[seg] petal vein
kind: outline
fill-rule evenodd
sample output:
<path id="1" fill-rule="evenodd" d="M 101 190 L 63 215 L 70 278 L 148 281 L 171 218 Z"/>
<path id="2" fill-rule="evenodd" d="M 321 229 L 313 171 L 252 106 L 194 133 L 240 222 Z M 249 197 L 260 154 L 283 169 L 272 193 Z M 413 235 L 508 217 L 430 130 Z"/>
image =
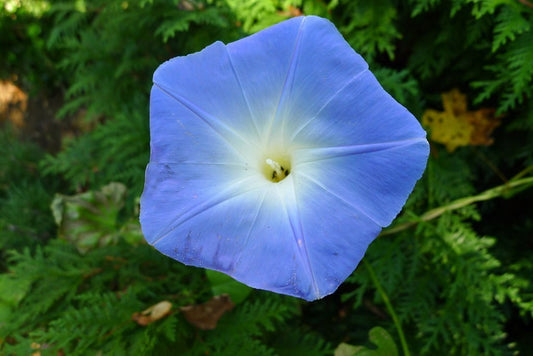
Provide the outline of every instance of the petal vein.
<path id="1" fill-rule="evenodd" d="M 188 100 L 176 94 L 174 94 L 157 83 L 153 84 L 164 93 L 171 97 L 198 117 L 219 136 L 237 153 L 243 158 L 242 150 L 239 150 L 226 135 L 229 134 L 233 136 L 247 145 L 251 145 L 248 141 L 233 129 L 225 124 L 220 120 L 207 113 Z"/>
<path id="2" fill-rule="evenodd" d="M 376 152 L 399 148 L 426 141 L 426 138 L 411 138 L 413 139 L 400 140 L 380 143 L 339 146 L 328 147 L 306 148 L 298 149 L 294 150 L 294 153 L 301 155 L 298 164 L 302 164 L 346 156 Z"/>
<path id="3" fill-rule="evenodd" d="M 298 206 L 296 193 L 294 183 L 292 186 L 292 193 L 295 207 L 294 211 L 287 206 L 285 199 L 280 198 L 284 210 L 287 215 L 291 228 L 294 241 L 300 253 L 300 257 L 305 263 L 309 273 L 314 293 L 316 298 L 320 298 L 320 292 L 313 269 L 306 244 L 306 240 L 301 220 L 300 212 Z"/>
<path id="4" fill-rule="evenodd" d="M 204 202 L 197 205 L 192 209 L 177 217 L 168 225 L 152 244 L 154 246 L 173 231 L 184 223 L 222 203 L 247 193 L 256 189 L 260 186 L 256 184 L 252 184 L 252 181 L 256 181 L 256 177 L 246 177 L 233 183 L 227 188 L 212 198 L 207 200 Z M 242 189 L 243 186 L 249 187 L 246 189 Z"/>
<path id="5" fill-rule="evenodd" d="M 314 179 L 300 172 L 299 175 L 300 176 L 306 179 L 320 188 L 333 197 L 341 201 L 349 206 L 355 210 L 359 213 L 365 216 L 377 225 L 381 227 L 382 225 L 380 224 L 373 218 L 367 214 L 359 207 L 354 204 L 353 203 L 346 200 L 340 196 L 336 194 L 320 183 Z"/>
<path id="6" fill-rule="evenodd" d="M 290 60 L 289 65 L 281 93 L 279 98 L 278 103 L 274 117 L 271 119 L 267 128 L 267 133 L 266 138 L 271 139 L 272 129 L 275 122 L 279 120 L 280 112 L 283 105 L 287 97 L 291 90 L 295 72 L 296 65 L 298 61 L 299 55 L 300 43 L 303 29 L 306 18 L 304 17 L 301 22 L 298 31 L 295 41 L 294 48 L 292 52 Z"/>

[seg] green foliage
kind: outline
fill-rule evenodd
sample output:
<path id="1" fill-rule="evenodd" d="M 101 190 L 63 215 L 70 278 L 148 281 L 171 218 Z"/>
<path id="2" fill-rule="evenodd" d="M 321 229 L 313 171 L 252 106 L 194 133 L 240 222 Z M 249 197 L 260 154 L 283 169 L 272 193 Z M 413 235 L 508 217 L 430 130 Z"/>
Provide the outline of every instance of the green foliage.
<path id="1" fill-rule="evenodd" d="M 496 12 L 496 24 L 493 30 L 494 37 L 491 51 L 496 55 L 496 65 L 486 65 L 487 70 L 493 75 L 491 79 L 476 81 L 474 85 L 482 90 L 477 99 L 478 103 L 496 94 L 500 97 L 500 112 L 505 112 L 515 107 L 532 96 L 531 82 L 533 81 L 533 69 L 531 65 L 533 58 L 533 49 L 531 45 L 533 38 L 533 8 L 524 6 L 516 2 L 511 2 L 505 6 L 500 6 L 495 1 L 490 8 L 486 8 L 479 12 L 478 16 L 491 15 Z"/>
<path id="2" fill-rule="evenodd" d="M 343 343 L 340 344 L 335 351 L 335 356 L 398 356 L 398 350 L 390 334 L 384 329 L 380 327 L 374 327 L 369 332 L 369 340 L 378 347 L 375 349 L 371 349 L 364 346 L 355 346 Z"/>
<path id="3" fill-rule="evenodd" d="M 126 354 L 136 353 L 147 346 L 133 340 L 165 337 L 169 332 L 158 329 L 154 336 L 154 327 L 142 328 L 131 320 L 132 314 L 164 299 L 179 300 L 178 304 L 191 302 L 190 291 L 196 289 L 195 295 L 202 296 L 201 270 L 191 271 L 163 256 L 148 246 L 115 245 L 82 255 L 71 246 L 56 241 L 43 249 L 38 248 L 34 256 L 28 252 L 12 254 L 11 261 L 14 267 L 9 276 L 31 286 L 17 308 L 24 311 L 23 315 L 15 311 L 6 319 L 0 321 L 0 338 L 11 337 L 15 342 L 5 345 L 6 353 L 23 354 L 28 353 L 31 342 L 51 344 L 51 351 L 62 349 L 69 353 L 82 354 L 91 350 L 121 350 Z M 172 285 L 179 292 L 174 295 L 164 293 Z M 166 323 L 165 327 L 174 330 L 175 324 Z"/>
<path id="4" fill-rule="evenodd" d="M 303 351 L 312 344 L 314 355 L 325 355 L 325 344 L 316 336 L 303 334 L 297 327 L 292 329 L 292 337 L 285 342 L 271 335 L 282 331 L 298 309 L 295 299 L 258 294 L 237 307 L 219 321 L 217 329 L 210 331 L 195 330 L 178 311 L 179 307 L 199 301 L 209 295 L 202 270 L 189 268 L 161 255 L 154 249 L 146 245 L 133 246 L 120 242 L 116 245 L 94 250 L 82 255 L 73 247 L 57 240 L 42 249 L 38 248 L 33 256 L 27 251 L 20 253 L 12 253 L 10 261 L 12 266 L 10 273 L 0 280 L 0 286 L 16 282 L 27 288 L 10 299 L 10 303 L 0 301 L 0 312 L 2 305 L 10 307 L 8 314 L 0 315 L 0 340 L 11 340 L 3 345 L 5 354 L 24 354 L 30 352 L 32 343 L 47 345 L 46 354 L 53 354 L 59 350 L 76 355 L 99 352 L 128 355 L 132 354 L 173 353 L 197 355 L 206 352 L 215 354 L 260 355 L 271 355 L 289 348 L 296 352 Z M 132 315 L 162 300 L 170 300 L 175 311 L 164 319 L 144 327 L 132 321 Z M 307 344 L 299 345 L 295 340 L 307 340 Z"/>
<path id="5" fill-rule="evenodd" d="M 15 248 L 19 249 L 26 246 L 32 246 L 41 243 L 54 235 L 54 223 L 49 207 L 53 193 L 48 188 L 54 189 L 58 186 L 51 180 L 43 180 L 38 169 L 38 163 L 42 156 L 42 152 L 36 145 L 19 139 L 15 130 L 8 127 L 0 129 L 0 168 L 0 262 L 0 268 L 4 267 L 4 260 L 3 255 L 6 250 Z"/>
<path id="6" fill-rule="evenodd" d="M 47 1 L 37 0 L 0 0 L 0 47 L 2 51 L 0 58 L 0 79 L 21 76 L 25 84 L 40 86 L 56 86 L 58 74 L 54 72 L 55 53 L 47 53 L 45 39 L 50 29 L 50 18 L 45 15 L 50 5 Z"/>
<path id="7" fill-rule="evenodd" d="M 531 177 L 533 142 L 533 10 L 527 1 L 495 0 L 381 0 L 377 1 L 321 0 L 154 0 L 132 1 L 112 0 L 0 1 L 0 44 L 8 55 L 0 57 L 0 77 L 17 76 L 32 92 L 63 91 L 66 103 L 58 115 L 75 122 L 83 121 L 81 133 L 64 139 L 61 152 L 49 153 L 5 127 L 0 132 L 0 255 L 0 354 L 96 354 L 330 355 L 340 344 L 363 345 L 357 350 L 375 354 L 376 330 L 387 330 L 387 345 L 403 346 L 400 328 L 413 355 L 503 355 L 530 351 L 533 311 L 532 217 L 528 214 L 533 195 L 529 184 L 511 190 L 512 176 Z M 255 290 L 209 272 L 179 264 L 138 241 L 137 200 L 142 191 L 144 171 L 149 155 L 148 99 L 152 73 L 158 65 L 169 58 L 194 52 L 217 40 L 228 42 L 300 13 L 320 15 L 333 21 L 356 51 L 362 54 L 385 89 L 419 118 L 426 108 L 439 108 L 441 93 L 457 87 L 468 95 L 469 109 L 492 108 L 505 115 L 490 147 L 463 147 L 450 154 L 434 142 L 427 170 L 395 224 L 396 232 L 379 237 L 369 248 L 364 261 L 335 295 L 311 304 Z M 229 293 L 237 304 L 219 320 L 215 330 L 201 330 L 187 322 L 179 307 L 203 303 L 219 293 Z M 436 216 L 426 214 L 503 184 L 510 186 L 494 195 L 505 198 L 443 210 Z M 131 317 L 162 301 L 172 302 L 171 313 L 143 327 Z M 128 190 L 115 204 L 94 197 L 111 182 L 121 182 Z M 56 227 L 50 206 L 57 193 L 64 205 Z M 76 246 L 87 231 L 99 240 L 81 253 Z"/>
<path id="8" fill-rule="evenodd" d="M 0 172 L 0 193 L 2 197 L 9 192 L 11 185 L 17 182 L 30 181 L 35 180 L 38 176 L 36 163 L 41 159 L 42 155 L 39 147 L 31 143 L 22 141 L 18 139 L 15 129 L 9 126 L 0 128 L 0 140 L 3 144 L 0 147 L 0 166 L 3 168 Z"/>
<path id="9" fill-rule="evenodd" d="M 372 61 L 375 56 L 379 53 L 386 53 L 390 59 L 394 59 L 395 41 L 402 37 L 395 24 L 397 17 L 397 10 L 393 4 L 393 0 L 365 1 L 337 0 L 330 3 L 329 8 L 334 10 L 335 21 L 339 26 L 341 31 L 345 36 L 347 40 L 357 52 L 364 56 L 368 61 Z"/>
<path id="10" fill-rule="evenodd" d="M 40 166 L 46 175 L 61 174 L 68 181 L 72 190 L 90 186 L 99 187 L 111 181 L 118 181 L 127 185 L 135 196 L 139 196 L 142 190 L 143 181 L 138 178 L 143 176 L 145 167 L 149 157 L 149 153 L 147 149 L 149 145 L 149 132 L 146 107 L 139 111 L 132 111 L 125 109 L 117 114 L 114 118 L 99 126 L 95 130 L 85 134 L 67 145 L 65 149 L 56 156 L 48 155 L 41 161 Z"/>
<path id="11" fill-rule="evenodd" d="M 100 115 L 112 116 L 121 111 L 125 103 L 135 104 L 130 109 L 146 107 L 146 96 L 150 87 L 152 73 L 161 62 L 174 56 L 199 50 L 206 45 L 225 28 L 229 26 L 229 14 L 226 8 L 202 2 L 181 2 L 169 0 L 161 0 L 133 2 L 118 0 L 108 1 L 99 0 L 90 2 L 80 1 L 57 1 L 52 4 L 50 11 L 55 20 L 55 26 L 48 39 L 48 48 L 59 48 L 63 56 L 58 66 L 65 72 L 73 73 L 74 77 L 69 82 L 66 95 L 69 100 L 58 115 L 73 113 L 82 108 L 87 109 L 87 119 L 92 120 Z M 131 91 L 137 87 L 139 91 Z M 183 3 L 189 4 L 185 8 Z"/>
<path id="12" fill-rule="evenodd" d="M 4 11 L 8 14 L 21 14 L 28 13 L 34 16 L 40 16 L 44 12 L 48 10 L 50 5 L 47 1 L 41 0 L 0 0 L 0 11 L 4 12 Z"/>
<path id="13" fill-rule="evenodd" d="M 415 114 L 422 114 L 422 104 L 420 101 L 420 93 L 419 84 L 407 69 L 398 71 L 391 68 L 381 67 L 377 68 L 371 68 L 374 74 L 380 83 L 387 92 L 403 105 L 410 108 L 410 110 Z"/>
<path id="14" fill-rule="evenodd" d="M 119 215 L 124 205 L 127 189 L 123 184 L 114 182 L 103 187 L 98 191 L 90 191 L 72 196 L 66 196 L 57 194 L 51 204 L 51 208 L 58 228 L 58 237 L 70 241 L 82 253 L 95 248 L 115 243 L 122 235 L 128 242 L 137 243 L 143 239 L 138 220 L 130 221 L 123 226 L 119 221 Z"/>
<path id="15" fill-rule="evenodd" d="M 253 33 L 279 22 L 283 21 L 291 16 L 291 9 L 295 10 L 302 5 L 302 0 L 226 0 L 229 6 L 235 14 L 238 21 L 238 25 L 242 27 L 245 32 L 249 33 Z"/>
<path id="16" fill-rule="evenodd" d="M 220 295 L 225 294 L 229 295 L 232 301 L 236 304 L 240 303 L 247 298 L 247 296 L 251 293 L 253 289 L 243 284 L 238 282 L 224 273 L 212 270 L 206 270 L 206 276 L 208 279 L 211 286 L 212 291 L 214 295 Z"/>
<path id="17" fill-rule="evenodd" d="M 396 236 L 393 242 L 384 237 L 373 243 L 367 253 L 367 257 L 399 313 L 400 319 L 404 325 L 410 325 L 418 331 L 409 344 L 416 345 L 421 354 L 441 354 L 442 345 L 448 345 L 448 354 L 468 355 L 477 354 L 502 354 L 507 349 L 501 344 L 505 337 L 502 310 L 504 302 L 515 299 L 517 295 L 522 295 L 531 285 L 524 286 L 513 274 L 501 272 L 501 263 L 489 252 L 496 239 L 477 236 L 468 224 L 462 221 L 461 216 L 448 214 L 439 219 L 435 224 L 424 224 L 414 236 L 410 233 L 403 233 Z M 348 280 L 358 286 L 354 293 L 347 294 L 344 298 L 354 298 L 354 306 L 360 308 L 373 287 L 369 276 L 364 269 L 355 274 Z M 379 306 L 383 302 L 376 293 L 374 300 Z M 530 304 L 523 311 L 531 313 Z M 402 251 L 401 257 L 397 252 Z"/>
<path id="18" fill-rule="evenodd" d="M 418 67 L 422 76 L 429 77 L 434 75 L 433 70 L 440 74 L 446 69 L 462 66 L 462 61 L 469 58 L 475 58 L 479 61 L 478 68 L 483 68 L 484 72 L 473 78 L 469 78 L 471 85 L 478 90 L 477 104 L 493 96 L 497 99 L 499 112 L 503 113 L 515 109 L 532 95 L 533 69 L 531 65 L 533 58 L 533 31 L 533 8 L 529 2 L 525 4 L 517 1 L 488 1 L 456 0 L 450 3 L 437 0 L 410 0 L 413 5 L 412 16 L 434 16 L 440 26 L 429 30 L 426 35 L 428 41 L 420 47 L 414 49 L 420 54 L 413 58 L 412 68 Z M 471 52 L 478 52 L 480 56 L 472 56 Z M 423 55 L 431 50 L 432 56 Z M 447 7 L 447 11 L 442 11 L 442 7 Z M 424 62 L 424 56 L 430 61 Z"/>
<path id="19" fill-rule="evenodd" d="M 221 320 L 214 331 L 210 332 L 203 341 L 195 343 L 190 351 L 191 355 L 209 352 L 208 353 L 228 355 L 232 354 L 245 355 L 253 354 L 256 355 L 274 355 L 273 350 L 258 339 L 262 334 L 276 331 L 278 324 L 289 318 L 291 314 L 290 304 L 285 304 L 281 298 L 271 298 L 269 297 L 264 300 L 251 301 L 236 308 L 226 317 Z"/>
<path id="20" fill-rule="evenodd" d="M 11 186 L 6 196 L 0 199 L 0 249 L 4 249 L 21 248 L 25 246 L 30 246 L 41 243 L 53 236 L 55 227 L 49 207 L 51 200 L 50 192 L 38 181 L 33 182 L 21 183 Z"/>

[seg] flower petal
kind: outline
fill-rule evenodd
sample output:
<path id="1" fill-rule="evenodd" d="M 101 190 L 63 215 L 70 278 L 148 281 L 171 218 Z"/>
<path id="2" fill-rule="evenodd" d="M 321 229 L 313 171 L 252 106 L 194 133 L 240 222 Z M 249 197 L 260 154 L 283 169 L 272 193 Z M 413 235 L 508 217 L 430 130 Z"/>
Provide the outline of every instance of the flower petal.
<path id="1" fill-rule="evenodd" d="M 416 182 L 422 176 L 429 152 L 429 145 L 425 139 L 412 139 L 385 145 L 347 146 L 335 149 L 321 148 L 299 151 L 294 158 L 298 167 L 293 173 L 302 175 L 322 186 L 330 194 L 341 198 L 350 203 L 381 227 L 388 226 L 400 211 Z"/>
<path id="2" fill-rule="evenodd" d="M 151 161 L 147 168 L 145 176 L 145 186 L 141 200 L 141 223 L 145 237 L 152 244 L 167 234 L 189 214 L 206 210 L 215 203 L 231 198 L 246 186 L 244 182 L 251 180 L 257 184 L 262 184 L 266 182 L 253 165 L 259 163 L 249 158 L 250 150 L 242 148 L 242 141 L 232 140 L 212 126 L 197 113 L 193 111 L 173 96 L 154 85 L 151 95 L 150 121 L 151 137 Z"/>
<path id="3" fill-rule="evenodd" d="M 258 185 L 254 176 L 244 182 L 237 182 L 229 189 L 208 178 L 197 165 L 193 170 L 181 164 L 151 164 L 147 168 L 147 181 L 142 200 L 141 221 L 146 239 L 163 253 L 186 264 L 213 269 L 226 273 L 236 279 L 253 287 L 313 300 L 332 293 L 355 268 L 364 254 L 368 245 L 379 232 L 381 227 L 344 200 L 326 192 L 324 188 L 305 176 L 296 174 L 278 184 Z M 231 173 L 227 166 L 221 165 L 216 168 L 220 174 Z"/>
<path id="4" fill-rule="evenodd" d="M 358 77 L 367 72 L 368 66 L 361 56 L 354 51 L 330 21 L 314 16 L 307 16 L 301 26 L 301 31 L 291 75 L 287 79 L 286 88 L 280 102 L 276 118 L 280 123 L 277 127 L 290 135 L 310 118 L 315 116 L 341 91 Z M 273 136 L 281 134 L 273 132 Z"/>
<path id="5" fill-rule="evenodd" d="M 226 273 L 238 280 L 256 288 L 265 289 L 308 299 L 315 299 L 317 294 L 313 292 L 311 277 L 294 241 L 292 228 L 280 204 L 283 199 L 283 189 L 266 181 L 267 186 L 258 186 L 251 182 L 243 182 L 248 189 L 230 189 L 222 192 L 212 191 L 213 197 L 197 198 L 198 204 L 191 204 L 190 199 L 191 189 L 179 189 L 183 177 L 181 165 L 155 165 L 150 164 L 146 177 L 157 177 L 153 185 L 148 184 L 143 197 L 151 202 L 144 210 L 140 219 L 144 227 L 159 222 L 161 226 L 168 225 L 168 215 L 174 215 L 178 217 L 170 222 L 171 227 L 164 229 L 165 233 L 147 241 L 163 253 L 186 264 L 213 269 Z M 143 232 L 148 236 L 154 232 L 149 228 Z M 197 182 L 201 190 L 206 182 Z"/>
<path id="6" fill-rule="evenodd" d="M 360 74 L 345 87 L 314 116 L 310 118 L 292 133 L 293 144 L 297 146 L 308 145 L 324 147 L 383 143 L 401 141 L 417 138 L 425 139 L 426 133 L 415 118 L 401 105 L 384 90 L 371 72 L 367 71 Z"/>
<path id="7" fill-rule="evenodd" d="M 261 139 L 264 143 L 269 140 L 268 133 L 272 127 L 280 101 L 283 97 L 283 93 L 290 80 L 292 68 L 294 68 L 305 17 L 296 17 L 266 29 L 239 41 L 228 44 L 227 49 L 232 61 L 236 75 L 241 83 L 243 92 L 251 112 L 251 118 L 261 133 Z"/>
<path id="8" fill-rule="evenodd" d="M 352 273 L 363 257 L 368 246 L 379 233 L 382 228 L 354 206 L 350 201 L 332 193 L 312 178 L 301 174 L 295 174 L 293 178 L 294 182 L 293 189 L 295 197 L 295 204 L 290 205 L 290 214 L 298 224 L 301 230 L 297 243 L 305 254 L 314 285 L 312 292 L 303 297 L 308 300 L 314 300 L 333 293 L 344 280 Z"/>
<path id="9" fill-rule="evenodd" d="M 316 117 L 312 118 L 294 134 L 293 143 L 294 147 L 313 147 L 294 150 L 293 157 L 296 165 L 308 175 L 314 177 L 330 191 L 358 205 L 365 214 L 381 226 L 388 226 L 400 211 L 416 182 L 423 173 L 429 152 L 429 144 L 425 138 L 426 134 L 416 119 L 402 106 L 383 90 L 373 75 L 368 71 L 363 73 L 342 90 L 320 111 Z"/>
<path id="10" fill-rule="evenodd" d="M 183 57 L 174 58 L 162 64 L 153 75 L 154 86 L 166 93 L 194 113 L 225 138 L 233 142 L 247 144 L 258 140 L 259 134 L 253 120 L 250 120 L 250 110 L 248 106 L 225 45 L 220 42 L 216 42 L 200 52 Z"/>
<path id="11" fill-rule="evenodd" d="M 242 172 L 245 168 L 222 164 L 199 164 L 195 163 L 187 164 L 157 163 L 153 162 L 148 165 L 146 172 L 145 186 L 141 200 L 141 214 L 140 218 L 143 232 L 147 241 L 152 244 L 158 241 L 185 221 L 192 218 L 196 215 L 209 210 L 216 205 L 260 186 L 266 182 L 258 180 L 254 173 L 250 175 Z"/>
<path id="12" fill-rule="evenodd" d="M 312 16 L 292 19 L 226 46 L 218 42 L 198 53 L 166 62 L 155 72 L 151 100 L 151 161 L 147 168 L 145 189 L 141 198 L 141 224 L 147 241 L 163 253 L 184 263 L 221 271 L 250 286 L 313 300 L 332 293 L 356 267 L 370 242 L 397 215 L 424 169 L 428 153 L 428 144 L 424 132 L 414 117 L 383 90 L 361 57 L 353 51 L 329 21 Z M 271 181 L 263 166 L 280 167 L 276 160 L 290 162 L 290 173 L 280 180 Z"/>
<path id="13" fill-rule="evenodd" d="M 151 93 L 150 119 L 151 141 L 151 162 L 172 163 L 190 162 L 205 163 L 229 163 L 234 164 L 238 163 L 245 164 L 244 152 L 240 147 L 244 144 L 239 140 L 232 140 L 229 134 L 219 131 L 211 126 L 196 113 L 167 93 L 163 91 L 158 87 L 154 86 Z"/>
<path id="14" fill-rule="evenodd" d="M 281 136 L 288 135 L 314 115 L 358 75 L 365 71 L 368 67 L 365 61 L 346 42 L 330 21 L 314 16 L 305 16 L 291 19 L 239 41 L 228 44 L 228 51 L 231 55 L 235 70 L 241 82 L 244 94 L 248 101 L 257 126 L 264 132 L 264 139 L 268 141 Z"/>

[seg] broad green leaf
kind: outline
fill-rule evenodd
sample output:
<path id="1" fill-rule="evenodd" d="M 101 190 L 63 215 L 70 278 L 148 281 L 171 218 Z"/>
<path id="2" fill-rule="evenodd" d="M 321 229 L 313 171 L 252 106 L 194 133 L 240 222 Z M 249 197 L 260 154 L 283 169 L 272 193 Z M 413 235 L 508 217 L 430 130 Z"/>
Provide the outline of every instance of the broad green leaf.
<path id="1" fill-rule="evenodd" d="M 253 289 L 235 280 L 229 276 L 223 273 L 217 271 L 211 270 L 206 270 L 206 274 L 211 286 L 212 291 L 214 295 L 228 294 L 230 296 L 232 303 L 238 304 L 245 300 L 252 290 Z"/>
<path id="2" fill-rule="evenodd" d="M 13 310 L 24 297 L 30 289 L 30 283 L 23 279 L 15 279 L 12 275 L 8 274 L 0 274 L 0 326 L 8 319 Z"/>
<path id="3" fill-rule="evenodd" d="M 390 334 L 384 329 L 380 327 L 374 327 L 369 332 L 369 341 L 377 346 L 375 349 L 371 349 L 364 346 L 356 346 L 344 343 L 339 344 L 334 353 L 335 356 L 398 356 L 398 351 L 395 343 Z"/>

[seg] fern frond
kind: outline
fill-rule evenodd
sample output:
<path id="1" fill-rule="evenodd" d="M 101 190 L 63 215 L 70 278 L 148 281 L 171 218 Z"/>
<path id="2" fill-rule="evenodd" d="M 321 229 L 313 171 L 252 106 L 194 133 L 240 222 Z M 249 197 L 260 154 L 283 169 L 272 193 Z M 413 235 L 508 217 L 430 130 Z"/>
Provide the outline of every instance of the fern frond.
<path id="1" fill-rule="evenodd" d="M 502 8 L 497 15 L 496 20 L 496 24 L 494 28 L 494 37 L 492 51 L 495 52 L 503 45 L 510 41 L 511 42 L 515 40 L 516 36 L 531 30 L 531 24 L 527 19 L 518 4 L 512 3 Z"/>
<path id="2" fill-rule="evenodd" d="M 503 52 L 498 57 L 497 65 L 488 66 L 486 69 L 493 73 L 494 79 L 476 81 L 472 84 L 474 88 L 480 89 L 480 93 L 474 102 L 479 103 L 488 98 L 496 95 L 500 98 L 498 110 L 499 113 L 507 112 L 515 108 L 529 98 L 533 96 L 533 66 L 531 66 L 533 59 L 533 31 L 528 31 L 516 36 L 515 40 L 502 47 Z"/>
<path id="3" fill-rule="evenodd" d="M 364 1 L 354 1 L 342 0 L 338 2 L 342 7 L 342 12 L 335 21 L 340 25 L 340 31 L 357 52 L 364 56 L 366 60 L 372 62 L 372 60 L 378 53 L 386 53 L 390 59 L 394 59 L 395 42 L 402 37 L 396 26 L 397 12 L 391 1 L 387 0 L 374 1 L 370 2 Z"/>
<path id="4" fill-rule="evenodd" d="M 112 181 L 119 181 L 132 188 L 132 193 L 136 196 L 140 195 L 142 188 L 142 179 L 145 167 L 148 161 L 149 149 L 149 138 L 148 115 L 145 108 L 141 111 L 131 111 L 127 109 L 122 113 L 111 119 L 91 132 L 77 139 L 56 156 L 47 155 L 40 165 L 45 174 L 54 174 L 63 175 L 70 184 L 72 190 L 89 185 L 97 187 Z"/>

